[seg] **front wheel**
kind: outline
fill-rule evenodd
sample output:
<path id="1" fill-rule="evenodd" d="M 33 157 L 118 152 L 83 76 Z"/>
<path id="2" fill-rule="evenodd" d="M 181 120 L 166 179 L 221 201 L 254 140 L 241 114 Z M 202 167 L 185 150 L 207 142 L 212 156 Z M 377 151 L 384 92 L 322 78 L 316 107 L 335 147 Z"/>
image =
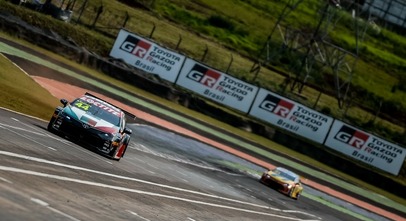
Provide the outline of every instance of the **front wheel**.
<path id="1" fill-rule="evenodd" d="M 52 117 L 49 122 L 47 128 L 47 130 L 53 133 L 57 132 L 56 131 L 53 127 L 53 124 L 56 118 L 54 117 Z"/>

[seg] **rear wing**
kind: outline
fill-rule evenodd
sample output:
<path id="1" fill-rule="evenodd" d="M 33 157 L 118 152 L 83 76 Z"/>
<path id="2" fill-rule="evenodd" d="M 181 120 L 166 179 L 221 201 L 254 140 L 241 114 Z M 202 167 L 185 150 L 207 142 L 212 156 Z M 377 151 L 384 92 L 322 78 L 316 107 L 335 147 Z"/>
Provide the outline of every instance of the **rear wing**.
<path id="1" fill-rule="evenodd" d="M 135 120 L 136 118 L 137 117 L 133 114 L 125 110 L 124 110 L 121 108 L 112 104 L 111 103 L 104 100 L 94 95 L 87 92 L 86 91 L 85 95 L 93 97 L 105 102 L 119 109 L 125 113 L 125 115 Z"/>

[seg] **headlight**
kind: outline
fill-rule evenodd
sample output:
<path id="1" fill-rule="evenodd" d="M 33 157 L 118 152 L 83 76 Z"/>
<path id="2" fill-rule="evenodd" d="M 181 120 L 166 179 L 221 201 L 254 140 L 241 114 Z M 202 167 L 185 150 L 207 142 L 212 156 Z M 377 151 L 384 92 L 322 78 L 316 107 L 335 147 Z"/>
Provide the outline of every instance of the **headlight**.
<path id="1" fill-rule="evenodd" d="M 289 188 L 287 189 L 291 189 L 292 187 L 292 185 L 290 184 L 286 186 Z"/>

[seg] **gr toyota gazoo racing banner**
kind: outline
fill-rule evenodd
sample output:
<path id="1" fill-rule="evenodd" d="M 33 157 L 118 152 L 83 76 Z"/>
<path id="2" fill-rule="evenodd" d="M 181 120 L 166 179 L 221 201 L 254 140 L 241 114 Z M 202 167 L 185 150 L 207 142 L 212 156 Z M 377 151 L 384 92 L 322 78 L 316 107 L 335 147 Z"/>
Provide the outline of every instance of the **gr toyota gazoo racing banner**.
<path id="1" fill-rule="evenodd" d="M 270 123 L 281 128 L 319 143 L 323 143 L 327 135 L 329 129 L 334 119 L 288 99 L 261 88 L 255 100 L 249 115 Z"/>
<path id="2" fill-rule="evenodd" d="M 241 111 L 247 113 L 251 104 L 253 101 L 258 90 L 258 87 L 252 85 L 224 73 L 223 73 L 199 63 L 191 59 L 186 59 L 185 63 L 182 69 L 176 84 L 221 104 L 222 104 Z"/>
<path id="3" fill-rule="evenodd" d="M 325 143 L 326 146 L 365 163 L 381 169 L 397 176 L 404 161 L 406 153 L 406 149 L 363 131 L 346 124 L 340 121 L 335 120 Z"/>
<path id="4" fill-rule="evenodd" d="M 119 59 L 123 59 L 127 63 L 137 68 L 147 72 L 159 75 L 160 77 L 173 83 L 174 83 L 182 65 L 186 57 L 173 51 L 164 48 L 139 36 L 122 29 L 121 29 L 118 35 L 109 56 Z"/>

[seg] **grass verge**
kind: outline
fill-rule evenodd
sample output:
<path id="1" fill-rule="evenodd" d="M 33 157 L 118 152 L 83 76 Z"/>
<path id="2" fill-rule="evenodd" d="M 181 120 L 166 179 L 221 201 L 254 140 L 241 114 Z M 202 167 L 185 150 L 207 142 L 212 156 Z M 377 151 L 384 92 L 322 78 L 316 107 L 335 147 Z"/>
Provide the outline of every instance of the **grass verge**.
<path id="1" fill-rule="evenodd" d="M 13 63 L 3 55 L 0 55 L 0 66 L 2 67 L 0 71 L 0 88 L 1 92 L 0 95 L 0 106 L 16 111 L 43 119 L 48 119 L 52 114 L 54 109 L 60 102 L 46 90 L 40 86 Z"/>

